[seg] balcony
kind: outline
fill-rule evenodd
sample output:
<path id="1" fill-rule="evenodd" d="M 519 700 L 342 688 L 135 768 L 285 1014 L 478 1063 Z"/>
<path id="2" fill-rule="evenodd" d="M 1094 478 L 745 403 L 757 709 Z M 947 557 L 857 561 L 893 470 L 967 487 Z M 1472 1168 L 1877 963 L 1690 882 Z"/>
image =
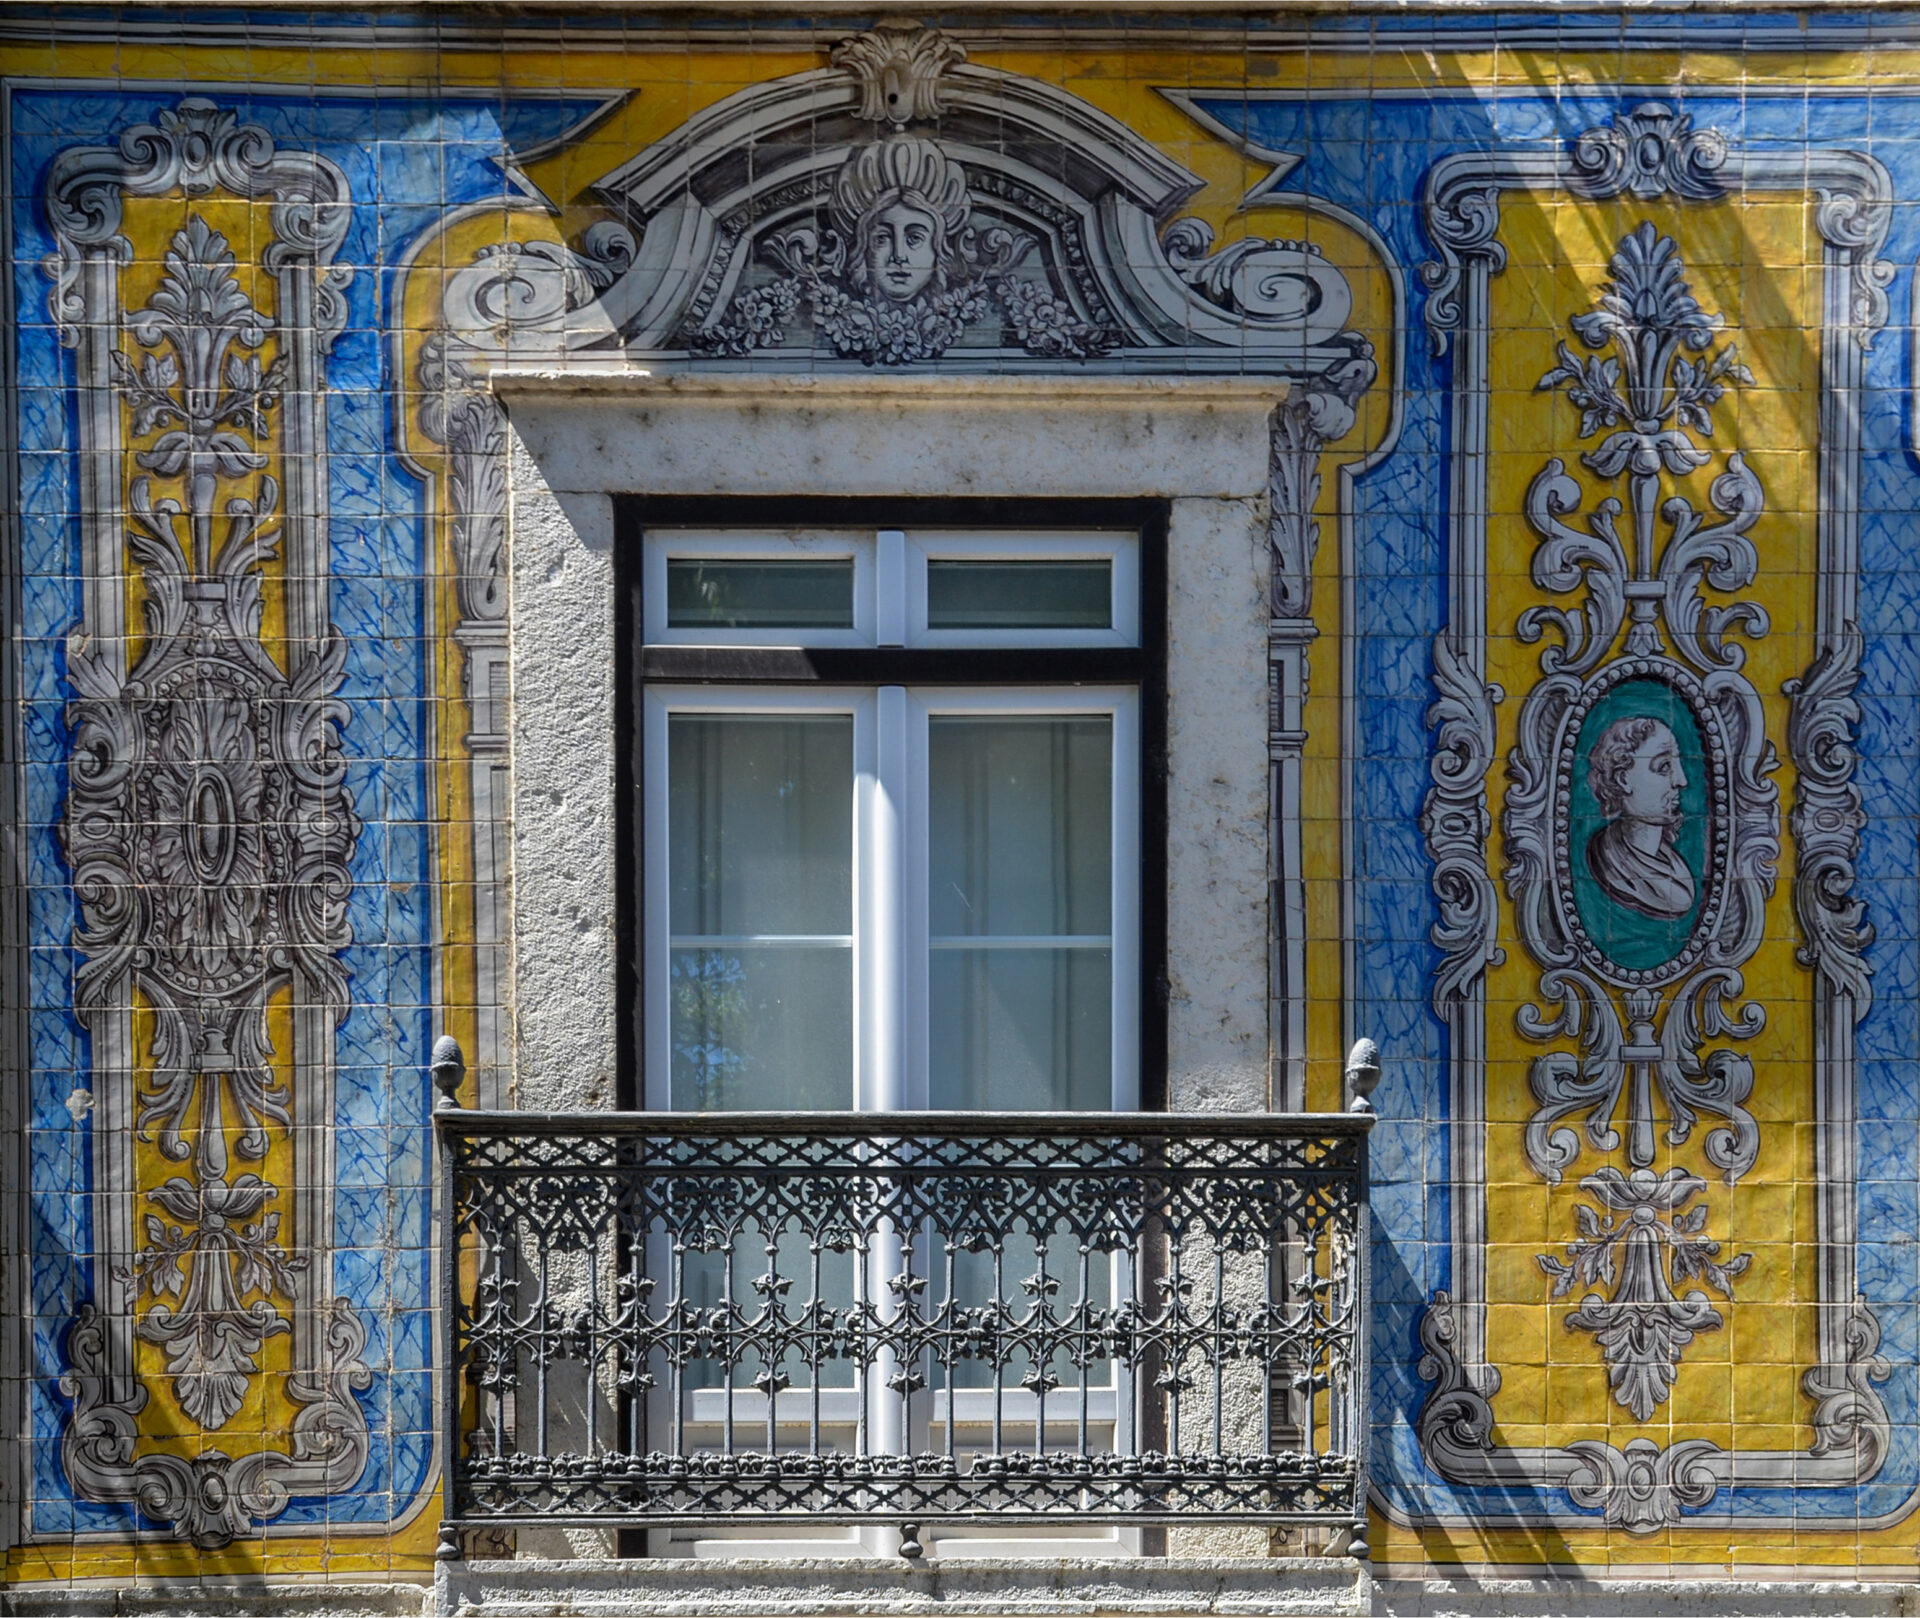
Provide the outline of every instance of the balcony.
<path id="1" fill-rule="evenodd" d="M 1300 1544 L 1341 1536 L 1364 1559 L 1368 1115 L 532 1114 L 474 1112 L 443 1104 L 436 1115 L 442 1161 L 442 1273 L 449 1291 L 441 1353 L 459 1396 L 444 1403 L 445 1557 L 530 1527 L 626 1530 L 619 1543 L 656 1554 L 693 1531 L 882 1529 L 910 1562 L 924 1554 L 926 1532 L 1135 1530 L 1135 1549 L 1164 1548 L 1166 1529 L 1210 1524 L 1307 1530 Z"/>

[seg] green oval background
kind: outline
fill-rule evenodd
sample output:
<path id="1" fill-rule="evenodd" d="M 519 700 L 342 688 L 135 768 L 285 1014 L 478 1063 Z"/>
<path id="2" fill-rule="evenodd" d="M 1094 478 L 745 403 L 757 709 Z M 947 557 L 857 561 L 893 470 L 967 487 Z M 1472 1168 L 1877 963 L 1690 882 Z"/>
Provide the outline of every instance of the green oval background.
<path id="1" fill-rule="evenodd" d="M 1654 970 L 1679 955 L 1692 931 L 1709 886 L 1706 875 L 1710 802 L 1705 754 L 1698 720 L 1680 693 L 1660 679 L 1640 678 L 1621 682 L 1588 711 L 1575 741 L 1576 761 L 1570 816 L 1569 860 L 1575 909 L 1591 940 L 1616 965 L 1631 970 Z M 1677 742 L 1688 783 L 1681 793 L 1682 820 L 1673 844 L 1695 879 L 1695 904 L 1682 916 L 1664 922 L 1611 900 L 1590 873 L 1585 855 L 1588 841 L 1606 822 L 1589 782 L 1588 763 L 1592 747 L 1615 721 L 1637 717 L 1655 718 L 1668 726 Z"/>

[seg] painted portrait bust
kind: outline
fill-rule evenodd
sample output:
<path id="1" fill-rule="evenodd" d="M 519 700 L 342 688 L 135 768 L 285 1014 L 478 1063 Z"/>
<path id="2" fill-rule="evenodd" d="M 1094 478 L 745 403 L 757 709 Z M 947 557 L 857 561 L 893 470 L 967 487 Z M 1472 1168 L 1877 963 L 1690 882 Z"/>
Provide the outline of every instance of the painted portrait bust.
<path id="1" fill-rule="evenodd" d="M 1607 897 L 1635 912 L 1662 920 L 1679 919 L 1691 909 L 1696 896 L 1695 878 L 1673 844 L 1681 817 L 1680 798 L 1688 782 L 1675 733 L 1657 718 L 1635 717 L 1617 720 L 1604 731 L 1588 758 L 1589 784 L 1607 821 L 1588 841 L 1586 855 L 1589 870 Z"/>

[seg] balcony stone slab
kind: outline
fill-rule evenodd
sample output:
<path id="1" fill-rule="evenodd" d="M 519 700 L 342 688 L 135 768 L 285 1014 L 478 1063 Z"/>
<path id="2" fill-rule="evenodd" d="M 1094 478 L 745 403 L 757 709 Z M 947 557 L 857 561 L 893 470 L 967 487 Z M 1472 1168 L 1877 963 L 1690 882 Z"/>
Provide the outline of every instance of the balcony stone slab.
<path id="1" fill-rule="evenodd" d="M 825 1618 L 1070 1618 L 1131 1614 L 1161 1618 L 1353 1618 L 1373 1611 L 1370 1573 L 1347 1559 L 934 1560 L 918 1565 L 877 1558 L 828 1560 L 472 1561 L 447 1565 L 439 1579 L 441 1613 L 496 1618 Z"/>

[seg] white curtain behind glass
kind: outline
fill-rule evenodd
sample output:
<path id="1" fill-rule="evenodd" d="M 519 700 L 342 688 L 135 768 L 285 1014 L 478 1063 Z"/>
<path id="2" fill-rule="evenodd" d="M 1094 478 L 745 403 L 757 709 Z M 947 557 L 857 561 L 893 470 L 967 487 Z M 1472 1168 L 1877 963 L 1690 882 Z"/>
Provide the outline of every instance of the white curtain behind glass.
<path id="1" fill-rule="evenodd" d="M 853 1037 L 852 862 L 853 719 L 843 715 L 792 717 L 671 715 L 668 750 L 671 1019 L 671 1105 L 682 1110 L 846 1108 L 852 1105 Z"/>
<path id="2" fill-rule="evenodd" d="M 935 1108 L 1099 1110 L 1112 1105 L 1112 721 L 1105 717 L 982 717 L 936 717 L 929 722 L 930 1101 Z"/>

